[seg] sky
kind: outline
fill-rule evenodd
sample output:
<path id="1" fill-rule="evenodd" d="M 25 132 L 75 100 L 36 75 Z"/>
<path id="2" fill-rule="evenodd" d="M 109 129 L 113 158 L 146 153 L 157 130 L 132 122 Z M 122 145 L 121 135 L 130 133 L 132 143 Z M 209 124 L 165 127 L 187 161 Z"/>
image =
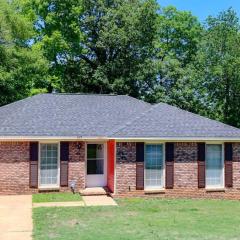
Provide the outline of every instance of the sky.
<path id="1" fill-rule="evenodd" d="M 204 21 L 205 20 L 207 16 L 211 15 L 216 16 L 220 11 L 228 9 L 229 7 L 233 7 L 233 8 L 237 13 L 240 18 L 240 0 L 158 0 L 159 4 L 164 7 L 165 6 L 172 5 L 176 7 L 177 9 L 191 11 L 194 15 L 198 17 L 200 21 Z"/>

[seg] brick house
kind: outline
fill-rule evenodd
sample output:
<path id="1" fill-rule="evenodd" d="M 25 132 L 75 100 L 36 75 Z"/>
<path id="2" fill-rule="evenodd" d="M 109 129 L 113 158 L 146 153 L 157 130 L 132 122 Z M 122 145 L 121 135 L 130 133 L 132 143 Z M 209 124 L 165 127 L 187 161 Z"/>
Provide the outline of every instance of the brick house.
<path id="1" fill-rule="evenodd" d="M 69 191 L 71 186 L 77 190 L 106 185 L 113 195 L 143 195 L 154 194 L 164 197 L 205 197 L 240 199 L 240 130 L 236 128 L 197 115 L 163 103 L 152 105 L 128 96 L 114 95 L 55 94 L 42 94 L 0 107 L 0 194 L 22 194 L 48 190 Z"/>

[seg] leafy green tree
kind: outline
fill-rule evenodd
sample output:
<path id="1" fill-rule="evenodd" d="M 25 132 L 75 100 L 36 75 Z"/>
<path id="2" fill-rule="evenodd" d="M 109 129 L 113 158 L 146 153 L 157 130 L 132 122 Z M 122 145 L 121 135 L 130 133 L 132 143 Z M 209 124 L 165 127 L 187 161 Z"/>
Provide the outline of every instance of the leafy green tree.
<path id="1" fill-rule="evenodd" d="M 54 89 L 64 92 L 114 93 L 126 94 L 143 99 L 150 102 L 166 102 L 197 113 L 240 127 L 240 23 L 235 12 L 231 9 L 221 13 L 216 17 L 208 17 L 204 26 L 188 11 L 179 11 L 173 7 L 160 8 L 155 0 L 18 0 L 10 1 L 0 0 L 0 105 L 34 94 L 46 91 L 50 92 Z"/>
<path id="2" fill-rule="evenodd" d="M 240 23 L 236 13 L 231 8 L 226 11 L 222 12 L 216 17 L 208 17 L 205 28 L 205 33 L 200 45 L 197 57 L 196 68 L 196 75 L 200 83 L 199 88 L 203 94 L 202 95 L 202 100 L 206 106 L 206 115 L 232 125 L 240 127 L 240 122 L 239 118 L 240 114 Z"/>
<path id="3" fill-rule="evenodd" d="M 198 97 L 196 86 L 197 84 L 194 77 L 195 71 L 192 70 L 192 64 L 195 60 L 196 54 L 198 49 L 198 45 L 201 40 L 203 29 L 197 18 L 187 11 L 179 11 L 174 7 L 170 7 L 172 6 L 161 9 L 158 20 L 157 41 L 155 47 L 156 47 L 157 65 L 158 72 L 157 73 L 157 83 L 155 84 L 153 92 L 148 96 L 148 100 L 154 102 L 163 101 L 193 112 L 198 112 L 202 104 Z"/>
<path id="4" fill-rule="evenodd" d="M 158 23 L 158 42 L 157 46 L 158 52 L 158 57 L 163 61 L 166 57 L 170 57 L 176 59 L 180 62 L 181 66 L 185 66 L 190 63 L 194 60 L 202 31 L 202 27 L 200 23 L 196 17 L 191 14 L 193 13 L 186 11 L 178 11 L 174 6 L 170 6 L 161 9 L 159 16 Z"/>
<path id="5" fill-rule="evenodd" d="M 41 53 L 37 46 L 31 48 L 29 41 L 33 35 L 33 28 L 30 19 L 23 15 L 19 7 L 16 3 L 0 0 L 0 106 L 8 103 L 28 96 L 32 88 L 43 86 L 44 76 L 47 71 L 47 62 L 41 57 Z"/>
<path id="6" fill-rule="evenodd" d="M 156 35 L 157 3 L 153 0 L 107 0 L 63 0 L 59 1 L 55 0 L 34 0 L 32 6 L 37 17 L 36 26 L 38 33 L 38 39 L 42 46 L 45 55 L 51 63 L 51 73 L 56 77 L 51 86 L 57 88 L 61 91 L 78 92 L 113 93 L 128 94 L 137 97 L 143 96 L 155 79 L 154 44 Z"/>

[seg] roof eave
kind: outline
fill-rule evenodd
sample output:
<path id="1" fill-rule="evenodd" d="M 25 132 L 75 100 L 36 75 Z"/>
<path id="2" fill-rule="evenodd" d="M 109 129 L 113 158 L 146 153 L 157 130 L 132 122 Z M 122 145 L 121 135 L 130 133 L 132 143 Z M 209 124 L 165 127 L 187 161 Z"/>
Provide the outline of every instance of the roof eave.
<path id="1" fill-rule="evenodd" d="M 85 141 L 98 140 L 107 140 L 110 138 L 98 136 L 0 136 L 0 141 L 42 141 L 40 140 L 45 141 L 82 141 L 87 140 Z"/>
<path id="2" fill-rule="evenodd" d="M 240 142 L 240 137 L 187 137 L 118 137 L 96 136 L 0 136 L 0 141 L 97 141 L 101 141 L 113 139 L 119 141 L 138 141 L 136 142 L 143 141 L 162 141 L 187 142 L 194 141 L 192 142 L 209 141 L 217 141 Z"/>
<path id="3" fill-rule="evenodd" d="M 203 142 L 210 141 L 221 141 L 236 142 L 240 142 L 240 136 L 238 137 L 199 137 L 195 136 L 197 137 L 112 137 L 108 139 L 114 139 L 120 141 L 126 140 L 131 141 L 163 141 L 184 142 L 189 142 L 191 141 L 196 142 L 205 141 Z"/>

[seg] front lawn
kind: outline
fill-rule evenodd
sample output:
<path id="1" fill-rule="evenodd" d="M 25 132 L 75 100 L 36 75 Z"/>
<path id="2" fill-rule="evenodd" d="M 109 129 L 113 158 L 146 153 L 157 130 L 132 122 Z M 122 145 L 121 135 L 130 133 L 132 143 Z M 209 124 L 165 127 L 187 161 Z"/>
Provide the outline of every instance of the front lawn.
<path id="1" fill-rule="evenodd" d="M 57 193 L 40 193 L 34 194 L 32 195 L 32 199 L 33 203 L 50 202 L 61 202 L 74 201 L 78 201 L 82 200 L 80 194 L 76 193 L 75 194 L 71 193 L 61 193 L 55 192 Z"/>
<path id="2" fill-rule="evenodd" d="M 167 240 L 182 239 L 187 240 L 191 239 L 212 240 L 239 239 L 240 233 L 240 202 L 236 201 L 212 200 L 183 200 L 147 199 L 136 198 L 132 199 L 118 199 L 119 206 L 115 207 L 82 207 L 60 208 L 39 208 L 33 209 L 34 231 L 34 240 L 61 239 L 73 240 L 77 239 L 86 240 L 147 240 Z"/>

